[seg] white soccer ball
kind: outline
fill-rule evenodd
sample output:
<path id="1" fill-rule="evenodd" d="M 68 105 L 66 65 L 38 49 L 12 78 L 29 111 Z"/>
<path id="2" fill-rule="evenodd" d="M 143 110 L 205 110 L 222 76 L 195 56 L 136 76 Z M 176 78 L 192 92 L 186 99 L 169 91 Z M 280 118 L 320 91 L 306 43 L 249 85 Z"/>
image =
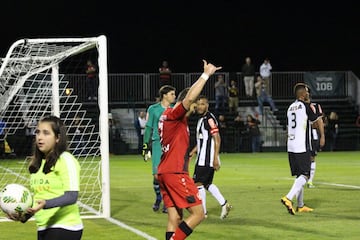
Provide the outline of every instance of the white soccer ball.
<path id="1" fill-rule="evenodd" d="M 33 198 L 31 193 L 29 189 L 22 185 L 18 184 L 8 184 L 1 190 L 0 195 L 0 207 L 4 213 L 8 214 L 14 217 L 18 217 L 25 213 L 28 208 L 32 207 L 33 202 Z"/>

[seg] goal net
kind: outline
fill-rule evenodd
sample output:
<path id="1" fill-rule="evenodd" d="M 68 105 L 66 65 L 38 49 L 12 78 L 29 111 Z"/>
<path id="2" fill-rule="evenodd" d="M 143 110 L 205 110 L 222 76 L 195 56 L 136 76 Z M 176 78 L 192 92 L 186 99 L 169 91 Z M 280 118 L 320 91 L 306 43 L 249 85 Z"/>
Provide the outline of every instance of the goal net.
<path id="1" fill-rule="evenodd" d="M 39 119 L 44 116 L 52 114 L 60 117 L 66 125 L 69 139 L 69 149 L 77 158 L 81 166 L 81 182 L 78 202 L 82 217 L 110 217 L 109 177 L 108 120 L 107 63 L 107 45 L 105 36 L 89 38 L 61 38 L 39 39 L 24 39 L 16 41 L 10 48 L 6 56 L 1 59 L 0 80 L 0 189 L 10 183 L 18 183 L 29 187 L 30 174 L 28 168 L 34 136 L 33 131 Z M 87 52 L 95 52 L 93 62 L 98 66 L 98 99 L 92 107 L 98 109 L 91 116 L 84 105 L 79 99 L 74 90 L 69 84 L 69 79 L 75 67 L 81 63 L 82 73 L 84 73 L 86 62 L 84 58 Z M 5 215 L 0 212 L 0 218 L 5 220 Z M 23 151 L 30 148 L 29 152 Z M 21 159 L 18 152 L 22 153 Z"/>

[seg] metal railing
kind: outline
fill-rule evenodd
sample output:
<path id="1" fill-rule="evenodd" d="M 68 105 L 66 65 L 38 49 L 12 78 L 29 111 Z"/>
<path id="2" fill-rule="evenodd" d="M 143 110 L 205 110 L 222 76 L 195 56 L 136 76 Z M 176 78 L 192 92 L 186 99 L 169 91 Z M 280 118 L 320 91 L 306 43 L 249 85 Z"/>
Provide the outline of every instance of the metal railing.
<path id="1" fill-rule="evenodd" d="M 117 74 L 109 74 L 108 79 L 108 89 L 109 103 L 119 108 L 126 108 L 135 110 L 141 108 L 143 109 L 155 102 L 158 95 L 159 83 L 159 75 L 156 73 L 119 73 Z M 272 72 L 271 87 L 272 98 L 277 101 L 288 101 L 294 98 L 293 91 L 293 87 L 296 83 L 305 82 L 304 76 L 306 72 Z M 265 114 L 260 127 L 262 135 L 263 147 L 279 147 L 281 148 L 286 146 L 286 133 L 282 125 L 276 124 L 277 119 L 271 114 Z M 215 96 L 214 85 L 219 74 L 223 75 L 226 83 L 228 83 L 232 80 L 236 80 L 238 88 L 240 89 L 240 102 L 247 104 L 253 103 L 245 97 L 244 86 L 241 73 L 218 72 L 210 77 L 201 94 L 207 95 L 212 105 L 215 101 Z M 356 75 L 350 71 L 338 73 L 343 75 L 341 98 L 348 98 L 356 104 L 360 106 L 360 81 Z M 86 76 L 83 74 L 72 74 L 70 75 L 65 75 L 65 80 L 69 81 L 69 87 L 73 89 L 73 93 L 77 94 L 79 101 L 87 102 Z M 171 81 L 173 86 L 177 89 L 177 93 L 186 87 L 188 87 L 197 80 L 201 73 L 173 73 Z M 136 146 L 136 139 L 135 130 L 122 126 L 118 126 L 121 130 L 122 134 L 133 136 L 129 146 Z M 248 137 L 244 136 L 245 143 L 243 148 L 234 146 L 227 150 L 228 152 L 248 150 Z M 226 137 L 236 142 L 238 134 L 230 129 Z M 331 96 L 324 96 L 323 99 L 331 99 Z M 129 152 L 136 150 L 134 149 L 128 149 Z M 357 141 L 359 144 L 359 137 L 357 137 Z"/>
<path id="2" fill-rule="evenodd" d="M 128 104 L 126 103 L 140 104 L 154 102 L 158 95 L 159 83 L 159 75 L 156 73 L 119 73 L 117 74 L 109 74 L 108 78 L 109 102 Z M 273 99 L 284 99 L 293 98 L 293 86 L 299 82 L 304 82 L 304 72 L 273 72 L 272 74 L 270 87 Z M 245 98 L 244 88 L 244 84 L 242 80 L 242 73 L 231 74 L 227 72 L 218 72 L 211 76 L 203 90 L 203 94 L 207 95 L 210 101 L 215 99 L 214 85 L 218 74 L 223 75 L 226 83 L 229 83 L 232 79 L 236 80 L 238 88 L 240 89 L 240 98 Z M 343 91 L 340 95 L 344 97 L 350 97 L 360 105 L 360 87 L 359 80 L 352 71 L 348 71 L 338 73 L 344 74 Z M 69 83 L 69 87 L 73 88 L 75 93 L 79 98 L 79 100 L 87 100 L 86 87 L 86 74 L 69 74 L 64 76 Z M 176 88 L 178 92 L 187 87 L 197 80 L 201 73 L 172 73 L 172 85 Z M 326 96 L 323 98 L 331 98 L 331 96 Z"/>

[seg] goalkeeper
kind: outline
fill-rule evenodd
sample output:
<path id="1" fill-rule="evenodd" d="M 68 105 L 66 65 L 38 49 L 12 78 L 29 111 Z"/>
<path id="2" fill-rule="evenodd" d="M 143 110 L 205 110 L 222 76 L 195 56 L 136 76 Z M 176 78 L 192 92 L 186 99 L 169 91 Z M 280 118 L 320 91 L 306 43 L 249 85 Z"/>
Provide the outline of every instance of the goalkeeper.
<path id="1" fill-rule="evenodd" d="M 159 119 L 165 109 L 171 106 L 175 101 L 176 96 L 175 93 L 175 88 L 169 85 L 165 85 L 160 88 L 159 93 L 160 101 L 154 104 L 150 105 L 147 111 L 145 131 L 144 134 L 144 142 L 142 151 L 142 155 L 145 161 L 149 160 L 148 159 L 148 154 L 151 146 L 151 153 L 153 181 L 153 188 L 156 195 L 156 200 L 152 207 L 153 211 L 157 212 L 160 208 L 160 204 L 162 200 L 162 197 L 160 191 L 160 187 L 157 178 L 158 165 L 159 165 L 162 153 L 160 141 L 160 137 L 158 131 L 158 125 Z M 167 214 L 167 210 L 164 204 L 162 212 Z"/>

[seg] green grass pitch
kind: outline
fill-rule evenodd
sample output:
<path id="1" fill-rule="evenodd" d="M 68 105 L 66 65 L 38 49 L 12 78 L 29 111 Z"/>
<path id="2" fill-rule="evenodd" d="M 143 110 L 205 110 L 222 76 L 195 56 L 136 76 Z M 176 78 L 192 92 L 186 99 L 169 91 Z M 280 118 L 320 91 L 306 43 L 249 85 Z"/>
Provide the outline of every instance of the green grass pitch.
<path id="1" fill-rule="evenodd" d="M 288 192 L 293 182 L 290 172 L 286 153 L 282 152 L 272 153 L 259 153 L 221 154 L 222 167 L 215 175 L 214 182 L 233 206 L 228 218 L 224 220 L 219 220 L 220 208 L 215 200 L 208 192 L 207 203 L 209 217 L 202 222 L 188 239 L 204 240 L 261 239 L 337 239 L 359 239 L 360 233 L 360 175 L 360 152 L 320 152 L 316 160 L 317 166 L 314 182 L 316 189 L 305 189 L 304 201 L 309 206 L 314 208 L 314 212 L 298 214 L 294 216 L 290 215 L 281 203 L 280 198 Z M 143 161 L 139 155 L 120 155 L 112 156 L 110 161 L 111 183 L 111 221 L 104 219 L 85 219 L 83 240 L 116 239 L 138 240 L 143 239 L 165 239 L 165 229 L 167 221 L 167 215 L 162 213 L 154 213 L 151 208 L 154 201 L 154 194 L 152 186 L 151 163 Z M 0 222 L 0 239 L 20 239 L 25 240 L 36 239 L 36 224 L 32 221 L 25 224 L 14 222 Z M 191 172 L 192 174 L 194 161 L 191 161 Z"/>

